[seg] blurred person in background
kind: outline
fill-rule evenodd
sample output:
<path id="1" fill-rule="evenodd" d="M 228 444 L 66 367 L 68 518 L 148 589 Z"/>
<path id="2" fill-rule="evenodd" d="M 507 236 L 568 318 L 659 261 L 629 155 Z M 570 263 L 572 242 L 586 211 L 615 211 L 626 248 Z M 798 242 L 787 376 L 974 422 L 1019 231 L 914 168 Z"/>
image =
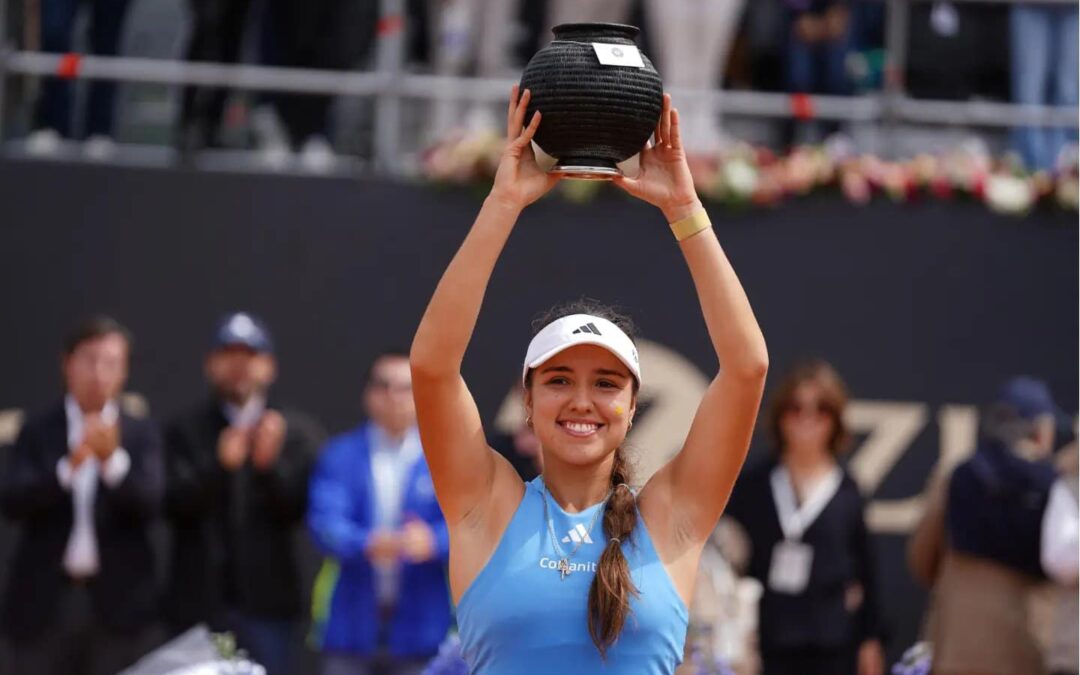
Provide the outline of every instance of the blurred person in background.
<path id="1" fill-rule="evenodd" d="M 462 77 L 472 73 L 482 78 L 519 77 L 521 65 L 516 62 L 513 47 L 519 26 L 517 20 L 521 0 L 427 0 L 427 11 L 431 21 L 430 44 L 434 71 L 436 75 Z M 432 103 L 432 116 L 427 131 L 432 142 L 442 140 L 454 128 L 462 128 L 471 132 L 487 132 L 498 134 L 499 112 L 490 104 L 472 103 L 463 115 L 462 102 L 455 97 L 456 85 L 438 84 L 445 89 Z"/>
<path id="2" fill-rule="evenodd" d="M 192 24 L 186 58 L 193 62 L 232 64 L 238 63 L 252 0 L 187 0 Z M 228 91 L 217 87 L 202 87 L 189 85 L 182 89 L 180 114 L 176 144 L 183 154 L 209 147 L 222 147 L 220 132 Z"/>
<path id="3" fill-rule="evenodd" d="M 329 557 L 315 585 L 316 640 L 323 654 L 323 675 L 418 675 L 436 653 L 451 624 L 451 610 L 445 572 L 449 550 L 447 528 L 435 496 L 433 482 L 420 445 L 407 351 L 387 350 L 372 362 L 364 392 L 364 406 L 369 421 L 327 442 L 312 478 L 308 525 L 314 540 Z"/>
<path id="4" fill-rule="evenodd" d="M 657 65 L 666 87 L 709 91 L 721 88 L 724 72 L 744 7 L 744 0 L 645 0 L 645 15 L 654 47 Z M 684 106 L 683 136 L 689 156 L 715 155 L 723 146 L 723 134 L 720 128 L 719 114 L 709 102 L 688 101 Z"/>
<path id="5" fill-rule="evenodd" d="M 549 30 L 540 36 L 541 47 L 547 44 L 552 38 L 551 29 L 561 24 L 568 23 L 602 22 L 627 23 L 630 19 L 633 4 L 632 0 L 547 0 L 546 7 L 546 24 Z"/>
<path id="6" fill-rule="evenodd" d="M 885 671 L 875 582 L 876 568 L 864 519 L 864 503 L 857 486 L 838 461 L 850 438 L 843 419 L 848 394 L 841 378 L 829 364 L 816 360 L 799 364 L 784 378 L 774 394 L 767 422 L 775 443 L 775 456 L 741 475 L 725 513 L 741 525 L 751 545 L 747 572 L 765 586 L 760 605 L 759 640 L 764 675 L 881 675 Z"/>
<path id="7" fill-rule="evenodd" d="M 1043 660 L 1050 675 L 1077 675 L 1080 671 L 1080 597 L 1076 583 L 1064 584 L 1049 581 L 1037 588 L 1031 602 L 1032 622 L 1032 631 L 1044 655 Z M 1054 461 L 1055 468 L 1076 500 L 1078 494 L 1078 483 L 1080 479 L 1080 454 L 1074 428 L 1068 425 L 1063 429 L 1059 424 L 1058 437 L 1074 439 L 1057 452 Z"/>
<path id="8" fill-rule="evenodd" d="M 73 52 L 73 33 L 80 6 L 89 5 L 88 47 L 91 54 L 99 56 L 117 56 L 129 0 L 44 0 L 35 4 L 40 13 L 41 51 L 58 54 Z M 33 154 L 46 155 L 58 152 L 62 138 L 74 138 L 72 118 L 74 110 L 71 78 L 47 77 L 41 81 L 41 91 L 35 109 L 32 122 L 34 129 L 27 139 L 27 151 Z M 83 152 L 90 159 L 105 160 L 116 150 L 113 136 L 116 82 L 96 79 L 90 82 L 82 126 Z"/>
<path id="9" fill-rule="evenodd" d="M 133 417 L 121 409 L 119 399 L 128 375 L 131 341 L 128 331 L 110 317 L 96 317 L 78 326 L 66 339 L 61 364 L 66 393 L 63 401 L 27 421 L 20 434 L 0 483 L 0 504 L 5 515 L 21 526 L 21 537 L 13 557 L 3 603 L 2 626 L 11 643 L 11 675 L 77 674 L 112 675 L 133 663 L 154 646 L 157 597 L 155 566 L 148 527 L 159 511 L 163 486 L 161 434 L 153 420 Z"/>
<path id="10" fill-rule="evenodd" d="M 846 69 L 846 58 L 850 47 L 851 33 L 851 11 L 848 0 L 785 0 L 788 12 L 786 71 L 787 88 L 790 93 L 837 95 L 848 95 L 850 87 Z M 789 124 L 785 132 L 785 145 L 822 140 L 806 123 L 799 125 Z M 821 126 L 825 136 L 840 129 L 834 121 Z"/>
<path id="11" fill-rule="evenodd" d="M 347 5 L 346 0 L 266 0 L 264 19 L 273 36 L 276 49 L 272 57 L 273 65 L 324 70 L 336 70 L 345 67 L 345 52 L 342 31 Z M 300 167 L 314 173 L 326 173 L 335 169 L 338 159 L 330 142 L 329 116 L 334 97 L 327 95 L 279 93 L 269 97 L 285 129 L 284 147 L 266 147 L 261 149 L 264 162 L 273 168 L 281 167 L 293 150 L 299 152 Z"/>
<path id="12" fill-rule="evenodd" d="M 933 648 L 933 671 L 940 674 L 1031 675 L 1047 672 L 1031 631 L 1027 600 L 1036 580 L 1048 578 L 1066 586 L 1076 584 L 1080 551 L 1077 499 L 1048 460 L 1053 449 L 1057 408 L 1045 383 L 1022 376 L 1004 384 L 994 404 L 983 415 L 982 437 L 973 456 L 930 487 L 926 511 L 908 543 L 908 564 L 915 578 L 934 590 L 925 630 Z"/>
<path id="13" fill-rule="evenodd" d="M 288 671 L 304 596 L 293 536 L 306 511 L 309 470 L 322 435 L 313 421 L 298 412 L 282 409 L 269 400 L 269 391 L 278 374 L 271 336 L 263 322 L 247 313 L 235 313 L 225 318 L 218 327 L 204 368 L 213 392 L 208 400 L 173 422 L 166 431 L 167 463 L 166 511 L 174 536 L 165 612 L 174 632 L 178 633 L 202 621 L 215 630 L 232 632 L 242 648 L 273 675 Z"/>
<path id="14" fill-rule="evenodd" d="M 1078 102 L 1078 29 L 1080 13 L 1075 3 L 1054 5 L 1021 3 L 1010 6 L 1010 38 L 1012 99 L 1015 103 L 1034 105 L 1049 105 L 1075 108 Z M 1069 142 L 1077 142 L 1076 128 L 1058 127 L 1017 127 L 1013 133 L 1013 145 L 1020 154 L 1027 168 L 1034 170 L 1052 170 L 1061 152 Z"/>

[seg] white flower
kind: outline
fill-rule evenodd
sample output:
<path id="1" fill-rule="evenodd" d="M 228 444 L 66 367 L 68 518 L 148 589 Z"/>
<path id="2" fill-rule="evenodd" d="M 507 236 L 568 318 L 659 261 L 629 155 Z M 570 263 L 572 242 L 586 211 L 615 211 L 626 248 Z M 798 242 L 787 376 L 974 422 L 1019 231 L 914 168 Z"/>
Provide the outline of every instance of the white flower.
<path id="1" fill-rule="evenodd" d="M 1029 181 L 1018 177 L 1006 174 L 992 174 L 986 182 L 985 197 L 986 201 L 991 209 L 1000 213 L 1017 214 L 1025 212 L 1030 209 L 1035 200 L 1035 193 Z"/>
<path id="2" fill-rule="evenodd" d="M 722 169 L 723 183 L 733 196 L 743 199 L 749 198 L 757 188 L 758 182 L 758 171 L 752 164 L 744 159 L 737 158 L 725 162 Z"/>

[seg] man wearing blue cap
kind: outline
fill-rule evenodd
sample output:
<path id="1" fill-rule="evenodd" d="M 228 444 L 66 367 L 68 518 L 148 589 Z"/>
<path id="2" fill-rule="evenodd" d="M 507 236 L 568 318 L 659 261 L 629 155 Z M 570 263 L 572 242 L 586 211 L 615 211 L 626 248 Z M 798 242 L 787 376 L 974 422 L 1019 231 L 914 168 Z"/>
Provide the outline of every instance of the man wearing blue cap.
<path id="1" fill-rule="evenodd" d="M 916 577 L 935 588 L 928 630 L 934 648 L 933 669 L 935 673 L 1035 674 L 1045 672 L 1040 653 L 1030 632 L 1027 611 L 1028 593 L 1039 579 L 1050 579 L 1063 585 L 1075 585 L 1080 567 L 1080 512 L 1076 498 L 1048 461 L 1053 450 L 1058 410 L 1045 383 L 1022 376 L 1006 382 L 994 404 L 983 412 L 981 440 L 975 454 L 956 468 L 949 479 L 932 491 L 927 511 L 909 543 L 909 563 Z"/>
<path id="2" fill-rule="evenodd" d="M 293 536 L 305 513 L 309 470 L 322 435 L 315 424 L 302 414 L 277 408 L 267 398 L 278 371 L 272 339 L 264 323 L 248 313 L 234 313 L 219 323 L 204 369 L 214 392 L 209 400 L 171 424 L 166 433 L 167 459 L 166 512 L 173 530 L 172 561 L 165 610 L 173 629 L 178 632 L 202 621 L 214 629 L 232 631 L 240 646 L 273 675 L 288 671 L 303 596 Z"/>

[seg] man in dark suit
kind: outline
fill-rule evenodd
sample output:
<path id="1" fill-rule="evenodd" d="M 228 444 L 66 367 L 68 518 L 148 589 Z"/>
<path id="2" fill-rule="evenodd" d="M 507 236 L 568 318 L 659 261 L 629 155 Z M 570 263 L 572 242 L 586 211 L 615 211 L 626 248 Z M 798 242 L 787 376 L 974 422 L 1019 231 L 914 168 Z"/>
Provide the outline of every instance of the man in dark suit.
<path id="1" fill-rule="evenodd" d="M 234 633 L 240 646 L 274 675 L 288 670 L 304 595 L 293 536 L 306 511 L 308 478 L 314 454 L 323 437 L 316 425 L 302 414 L 277 408 L 266 399 L 277 372 L 271 337 L 263 323 L 247 313 L 236 313 L 224 319 L 215 334 L 213 347 L 206 361 L 206 375 L 213 389 L 211 398 L 170 425 L 166 434 L 167 460 L 166 512 L 173 532 L 172 560 L 165 609 L 172 630 L 179 632 L 199 622 Z"/>
<path id="2" fill-rule="evenodd" d="M 151 420 L 133 418 L 121 410 L 117 399 L 128 376 L 130 336 L 115 320 L 99 316 L 78 327 L 65 342 L 62 367 L 66 388 L 65 400 L 24 425 L 0 485 L 0 503 L 6 516 L 20 525 L 22 539 L 14 554 L 0 622 L 11 642 L 12 674 L 76 673 L 111 675 L 128 666 L 152 646 L 155 611 L 155 566 L 147 527 L 158 511 L 164 485 L 160 433 Z"/>

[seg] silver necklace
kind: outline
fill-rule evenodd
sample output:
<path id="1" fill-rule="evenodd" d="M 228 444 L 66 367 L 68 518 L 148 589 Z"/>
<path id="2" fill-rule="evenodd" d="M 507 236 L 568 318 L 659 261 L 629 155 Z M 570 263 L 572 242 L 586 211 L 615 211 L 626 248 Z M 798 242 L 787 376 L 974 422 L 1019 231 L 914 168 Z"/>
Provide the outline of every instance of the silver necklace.
<path id="1" fill-rule="evenodd" d="M 544 490 L 542 494 L 544 510 L 544 516 L 552 545 L 559 559 L 557 568 L 560 574 L 560 580 L 564 580 L 571 572 L 570 561 L 581 547 L 585 540 L 584 538 L 577 542 L 569 554 L 565 553 L 559 543 L 553 527 L 553 520 L 549 517 L 548 494 L 546 483 L 544 483 Z M 605 510 L 604 505 L 614 492 L 610 489 L 606 496 L 597 509 L 586 531 L 590 536 L 595 526 L 600 514 Z"/>

